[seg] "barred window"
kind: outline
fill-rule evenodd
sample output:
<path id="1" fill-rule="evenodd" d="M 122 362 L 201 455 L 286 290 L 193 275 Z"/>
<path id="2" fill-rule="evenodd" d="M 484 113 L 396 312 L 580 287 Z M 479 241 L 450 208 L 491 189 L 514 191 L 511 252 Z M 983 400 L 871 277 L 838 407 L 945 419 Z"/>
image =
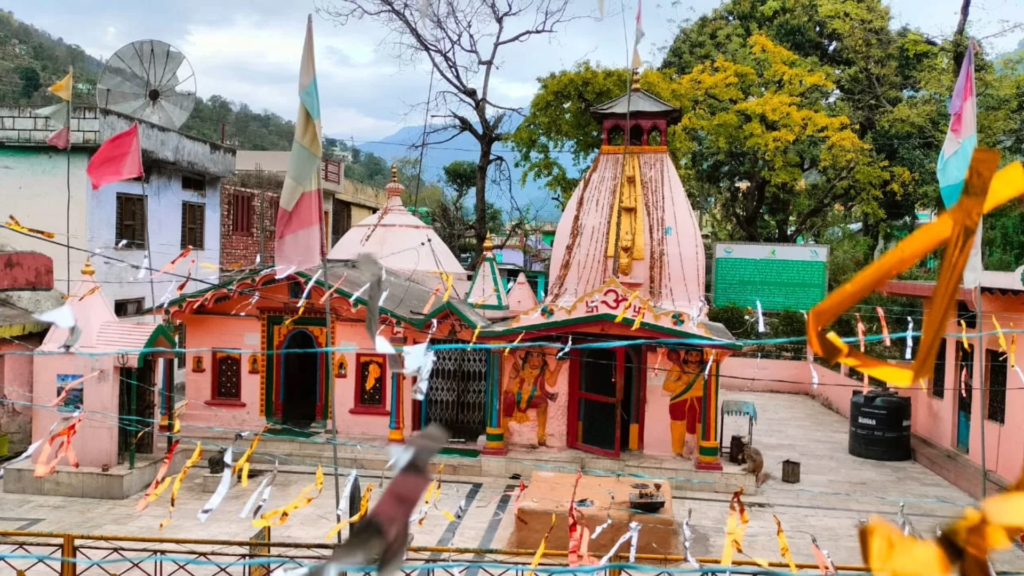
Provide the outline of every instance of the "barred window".
<path id="1" fill-rule="evenodd" d="M 123 240 L 125 249 L 143 249 L 147 246 L 145 242 L 146 226 L 146 214 L 145 197 L 137 194 L 118 193 L 116 197 L 115 240 L 119 245 Z"/>
<path id="2" fill-rule="evenodd" d="M 182 202 L 181 237 L 181 248 L 192 247 L 193 249 L 200 250 L 204 249 L 204 234 L 205 204 L 188 202 Z"/>
<path id="3" fill-rule="evenodd" d="M 938 354 L 934 365 L 931 392 L 932 396 L 939 398 L 944 398 L 945 394 L 946 377 L 945 379 L 947 365 L 946 360 L 946 339 L 941 339 Z"/>
<path id="4" fill-rule="evenodd" d="M 245 235 L 249 234 L 253 231 L 254 211 L 254 198 L 252 194 L 241 192 L 235 192 L 231 194 L 232 200 L 232 234 Z"/>
<path id="5" fill-rule="evenodd" d="M 216 351 L 214 355 L 214 383 L 213 400 L 241 400 L 241 354 L 237 351 Z"/>

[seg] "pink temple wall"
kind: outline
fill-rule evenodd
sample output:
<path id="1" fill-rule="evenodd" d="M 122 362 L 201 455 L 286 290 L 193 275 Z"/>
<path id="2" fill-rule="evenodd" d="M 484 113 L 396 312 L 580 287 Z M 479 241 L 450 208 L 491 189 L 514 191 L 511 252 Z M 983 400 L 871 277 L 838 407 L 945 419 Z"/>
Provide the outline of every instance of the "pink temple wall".
<path id="1" fill-rule="evenodd" d="M 9 434 L 9 449 L 11 453 L 26 447 L 31 443 L 31 421 L 32 407 L 28 405 L 32 402 L 33 371 L 32 366 L 34 358 L 30 355 L 11 354 L 29 352 L 41 343 L 42 338 L 37 336 L 20 337 L 16 340 L 0 341 L 0 400 L 7 399 L 9 403 L 0 403 L 0 432 Z"/>
<path id="2" fill-rule="evenodd" d="M 658 354 L 656 350 L 648 350 L 646 361 L 648 368 L 646 378 L 646 403 L 644 407 L 644 447 L 643 452 L 647 454 L 672 456 L 672 451 L 669 414 L 669 395 L 663 391 L 662 387 L 670 365 L 663 357 L 659 366 L 658 361 Z"/>
<path id="3" fill-rule="evenodd" d="M 118 390 L 119 370 L 115 365 L 113 356 L 101 356 L 95 357 L 70 354 L 38 356 L 33 358 L 33 386 L 32 435 L 33 441 L 47 439 L 50 428 L 62 415 L 57 409 L 44 406 L 57 398 L 57 374 L 86 376 L 100 369 L 102 373 L 83 382 L 82 387 L 85 416 L 72 443 L 82 467 L 100 467 L 105 464 L 114 467 L 117 463 L 118 433 Z"/>

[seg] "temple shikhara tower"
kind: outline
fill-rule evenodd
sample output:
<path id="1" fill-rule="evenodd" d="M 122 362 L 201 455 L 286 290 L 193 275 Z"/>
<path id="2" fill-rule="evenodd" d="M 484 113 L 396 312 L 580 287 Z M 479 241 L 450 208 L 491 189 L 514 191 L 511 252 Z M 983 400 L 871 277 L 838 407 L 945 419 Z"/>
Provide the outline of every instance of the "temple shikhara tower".
<path id="1" fill-rule="evenodd" d="M 525 444 L 573 448 L 613 457 L 627 451 L 696 457 L 696 468 L 720 469 L 717 432 L 719 364 L 736 345 L 725 327 L 705 320 L 705 252 L 697 220 L 664 141 L 668 128 L 680 120 L 680 111 L 640 89 L 636 71 L 629 93 L 590 110 L 594 119 L 602 125 L 603 147 L 570 199 L 556 231 L 550 270 L 551 287 L 544 301 L 511 320 L 485 329 L 484 335 L 523 342 L 561 338 L 566 348 L 560 351 L 549 347 L 515 349 L 502 366 L 501 429 L 489 432 L 490 446 Z M 679 339 L 680 345 L 668 350 L 644 343 L 646 339 Z M 635 345 L 603 348 L 580 345 L 635 339 Z"/>

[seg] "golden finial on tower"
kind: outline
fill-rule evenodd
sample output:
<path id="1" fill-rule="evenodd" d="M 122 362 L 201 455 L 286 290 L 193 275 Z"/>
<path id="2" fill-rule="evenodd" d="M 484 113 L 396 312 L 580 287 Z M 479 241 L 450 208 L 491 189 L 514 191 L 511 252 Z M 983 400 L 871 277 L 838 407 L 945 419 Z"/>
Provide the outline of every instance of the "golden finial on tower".
<path id="1" fill-rule="evenodd" d="M 85 276 L 94 276 L 95 270 L 91 264 L 91 260 L 87 259 L 82 269 L 81 270 L 81 274 Z"/>
<path id="2" fill-rule="evenodd" d="M 393 163 L 391 167 L 391 182 L 396 183 L 398 183 L 398 173 L 397 164 Z"/>
<path id="3" fill-rule="evenodd" d="M 631 91 L 637 91 L 641 90 L 640 85 L 640 72 L 638 68 L 634 68 L 632 72 L 632 80 Z"/>
<path id="4" fill-rule="evenodd" d="M 483 245 L 483 250 L 486 252 L 490 252 L 493 250 L 494 246 L 490 235 L 486 235 Z"/>

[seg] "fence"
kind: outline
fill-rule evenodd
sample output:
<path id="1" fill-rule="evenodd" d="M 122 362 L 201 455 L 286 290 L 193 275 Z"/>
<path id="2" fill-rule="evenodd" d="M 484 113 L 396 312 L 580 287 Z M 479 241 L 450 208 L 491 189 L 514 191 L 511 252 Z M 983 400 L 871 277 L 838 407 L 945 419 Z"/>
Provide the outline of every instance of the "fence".
<path id="1" fill-rule="evenodd" d="M 61 576 L 254 576 L 274 573 L 278 568 L 293 568 L 327 559 L 334 544 L 269 542 L 269 532 L 261 531 L 248 541 L 185 539 L 0 531 L 0 573 L 18 576 L 54 575 Z M 459 548 L 411 547 L 401 576 L 525 576 L 535 550 L 500 550 Z M 683 557 L 637 554 L 635 568 L 611 566 L 596 573 L 611 576 L 637 576 L 641 573 L 658 575 L 691 570 Z M 541 567 L 565 567 L 567 556 L 566 552 L 550 551 L 543 556 Z M 749 560 L 738 559 L 730 571 L 735 574 L 764 573 Z M 839 571 L 865 573 L 867 568 L 859 566 L 836 566 Z M 346 576 L 370 576 L 371 571 L 348 571 Z M 619 554 L 611 562 L 626 562 L 629 555 Z M 700 564 L 715 565 L 719 560 L 700 558 Z M 772 567 L 788 571 L 788 564 L 770 563 Z M 797 564 L 800 569 L 817 569 L 817 565 Z"/>

